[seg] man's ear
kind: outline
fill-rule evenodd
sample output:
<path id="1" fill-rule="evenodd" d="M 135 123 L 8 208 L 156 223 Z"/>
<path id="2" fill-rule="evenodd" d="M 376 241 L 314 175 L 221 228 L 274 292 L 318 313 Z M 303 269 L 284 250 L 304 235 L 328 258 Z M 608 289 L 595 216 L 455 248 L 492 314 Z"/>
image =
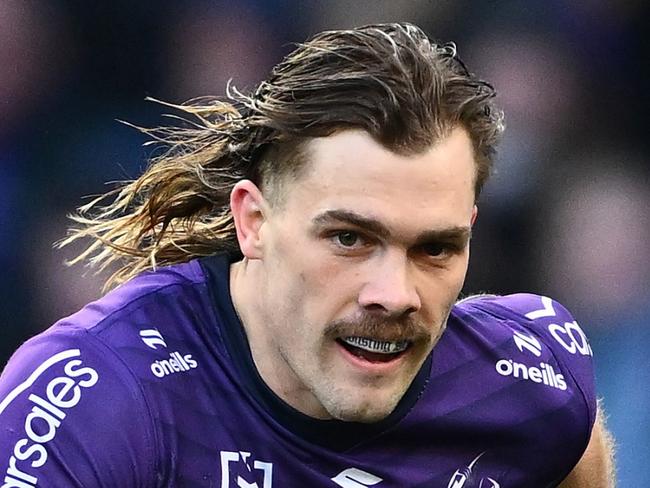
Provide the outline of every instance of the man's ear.
<path id="1" fill-rule="evenodd" d="M 250 259 L 258 259 L 262 257 L 262 245 L 260 235 L 260 231 L 265 219 L 266 202 L 259 188 L 251 180 L 240 180 L 234 187 L 231 192 L 230 199 L 230 206 L 234 221 L 238 241 L 240 249 L 244 256 Z"/>
<path id="2" fill-rule="evenodd" d="M 478 207 L 475 205 L 474 205 L 471 216 L 471 220 L 470 224 L 472 227 L 475 223 L 477 219 L 478 215 Z"/>

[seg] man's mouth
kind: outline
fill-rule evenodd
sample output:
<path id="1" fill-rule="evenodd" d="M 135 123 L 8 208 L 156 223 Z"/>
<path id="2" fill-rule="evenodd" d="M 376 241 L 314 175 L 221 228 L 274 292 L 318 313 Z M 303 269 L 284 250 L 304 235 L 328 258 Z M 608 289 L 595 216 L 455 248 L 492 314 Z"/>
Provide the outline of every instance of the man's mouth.
<path id="1" fill-rule="evenodd" d="M 411 341 L 404 340 L 394 341 L 385 341 L 367 337 L 353 336 L 337 338 L 337 342 L 349 352 L 354 355 L 370 362 L 388 362 L 393 360 L 402 355 L 411 346 Z"/>

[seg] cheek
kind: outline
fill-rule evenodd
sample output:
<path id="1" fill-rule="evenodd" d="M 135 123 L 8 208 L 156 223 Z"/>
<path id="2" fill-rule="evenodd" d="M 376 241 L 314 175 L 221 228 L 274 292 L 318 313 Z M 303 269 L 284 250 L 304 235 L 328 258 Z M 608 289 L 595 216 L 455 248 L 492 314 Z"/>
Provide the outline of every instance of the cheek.
<path id="1" fill-rule="evenodd" d="M 468 268 L 469 252 L 469 248 L 464 254 L 458 257 L 449 271 L 449 275 L 447 279 L 451 294 L 456 298 L 463 286 Z"/>
<path id="2" fill-rule="evenodd" d="M 439 274 L 428 278 L 426 288 L 423 292 L 424 295 L 430 297 L 430 300 L 435 300 L 436 305 L 440 311 L 444 311 L 456 301 L 462 289 L 464 283 L 467 270 L 468 258 L 467 252 L 464 256 L 460 256 L 449 267 Z"/>
<path id="3" fill-rule="evenodd" d="M 306 268 L 301 273 L 297 284 L 300 288 L 295 292 L 301 296 L 303 312 L 313 326 L 323 328 L 329 323 L 350 314 L 356 303 L 355 284 L 358 280 L 358 272 L 355 279 L 355 270 L 350 266 L 343 266 L 330 256 L 324 255 L 305 263 Z"/>
<path id="4" fill-rule="evenodd" d="M 296 328 L 303 328 L 315 319 L 315 310 L 324 299 L 327 288 L 327 282 L 328 278 L 324 276 L 322 271 L 317 265 L 317 260 L 305 258 L 286 249 L 276 254 L 276 259 L 271 267 L 272 274 L 267 285 L 269 292 L 273 297 L 271 307 L 275 316 L 282 321 L 293 321 Z"/>
<path id="5" fill-rule="evenodd" d="M 272 295 L 274 315 L 289 314 L 295 319 L 315 325 L 324 324 L 340 317 L 350 302 L 355 302 L 355 285 L 359 280 L 359 272 L 348 262 L 341 262 L 340 258 L 332 255 L 331 249 L 321 240 L 313 238 L 294 226 L 288 226 L 273 232 L 273 238 L 268 241 L 267 253 L 268 277 L 266 285 L 268 294 Z M 277 236 L 292 236 L 292 239 L 281 239 Z"/>

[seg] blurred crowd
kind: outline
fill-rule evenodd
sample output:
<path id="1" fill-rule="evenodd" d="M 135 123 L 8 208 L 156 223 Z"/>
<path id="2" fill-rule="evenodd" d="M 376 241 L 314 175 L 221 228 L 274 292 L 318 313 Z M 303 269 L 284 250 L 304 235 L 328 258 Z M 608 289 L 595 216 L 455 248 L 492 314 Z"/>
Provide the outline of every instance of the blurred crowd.
<path id="1" fill-rule="evenodd" d="M 54 250 L 51 243 L 65 236 L 68 212 L 109 188 L 105 183 L 134 178 L 144 168 L 148 154 L 143 136 L 117 119 L 149 127 L 166 123 L 162 106 L 143 100 L 149 96 L 176 104 L 201 95 L 223 95 L 229 78 L 242 92 L 253 87 L 297 43 L 319 30 L 387 21 L 409 21 L 422 26 L 434 39 L 455 41 L 468 67 L 496 86 L 508 127 L 497 162 L 498 170 L 482 196 L 465 293 L 530 291 L 552 296 L 568 306 L 593 341 L 598 386 L 618 444 L 619 486 L 647 486 L 650 481 L 650 305 L 650 139 L 647 119 L 650 112 L 650 5 L 640 0 L 525 1 L 431 0 L 286 0 L 188 1 L 154 0 L 128 1 L 1 0 L 0 5 L 0 264 L 3 271 L 0 283 L 0 366 L 21 342 L 100 295 L 102 279 L 81 267 L 66 268 L 62 263 L 79 249 Z"/>

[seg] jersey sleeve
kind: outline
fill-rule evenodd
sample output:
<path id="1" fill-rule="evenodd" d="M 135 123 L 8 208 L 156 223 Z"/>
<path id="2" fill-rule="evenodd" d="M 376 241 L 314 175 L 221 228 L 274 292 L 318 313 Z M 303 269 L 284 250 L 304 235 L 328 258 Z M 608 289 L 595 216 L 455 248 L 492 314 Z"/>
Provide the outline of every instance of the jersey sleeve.
<path id="1" fill-rule="evenodd" d="M 597 399 L 595 387 L 593 363 L 593 353 L 586 335 L 576 320 L 568 310 L 558 302 L 548 297 L 521 293 L 492 299 L 512 314 L 512 318 L 534 336 L 540 338 L 544 348 L 548 347 L 559 363 L 563 365 L 566 372 L 571 376 L 584 398 L 589 412 L 589 430 L 594 426 L 597 408 Z M 526 348 L 526 340 L 521 340 L 520 345 Z M 526 339 L 523 334 L 520 339 Z"/>
<path id="2" fill-rule="evenodd" d="M 156 440 L 150 413 L 137 381 L 115 353 L 84 329 L 69 327 L 57 327 L 26 342 L 10 359 L 0 378 L 0 477 L 2 488 L 61 487 L 140 487 L 155 486 Z"/>

